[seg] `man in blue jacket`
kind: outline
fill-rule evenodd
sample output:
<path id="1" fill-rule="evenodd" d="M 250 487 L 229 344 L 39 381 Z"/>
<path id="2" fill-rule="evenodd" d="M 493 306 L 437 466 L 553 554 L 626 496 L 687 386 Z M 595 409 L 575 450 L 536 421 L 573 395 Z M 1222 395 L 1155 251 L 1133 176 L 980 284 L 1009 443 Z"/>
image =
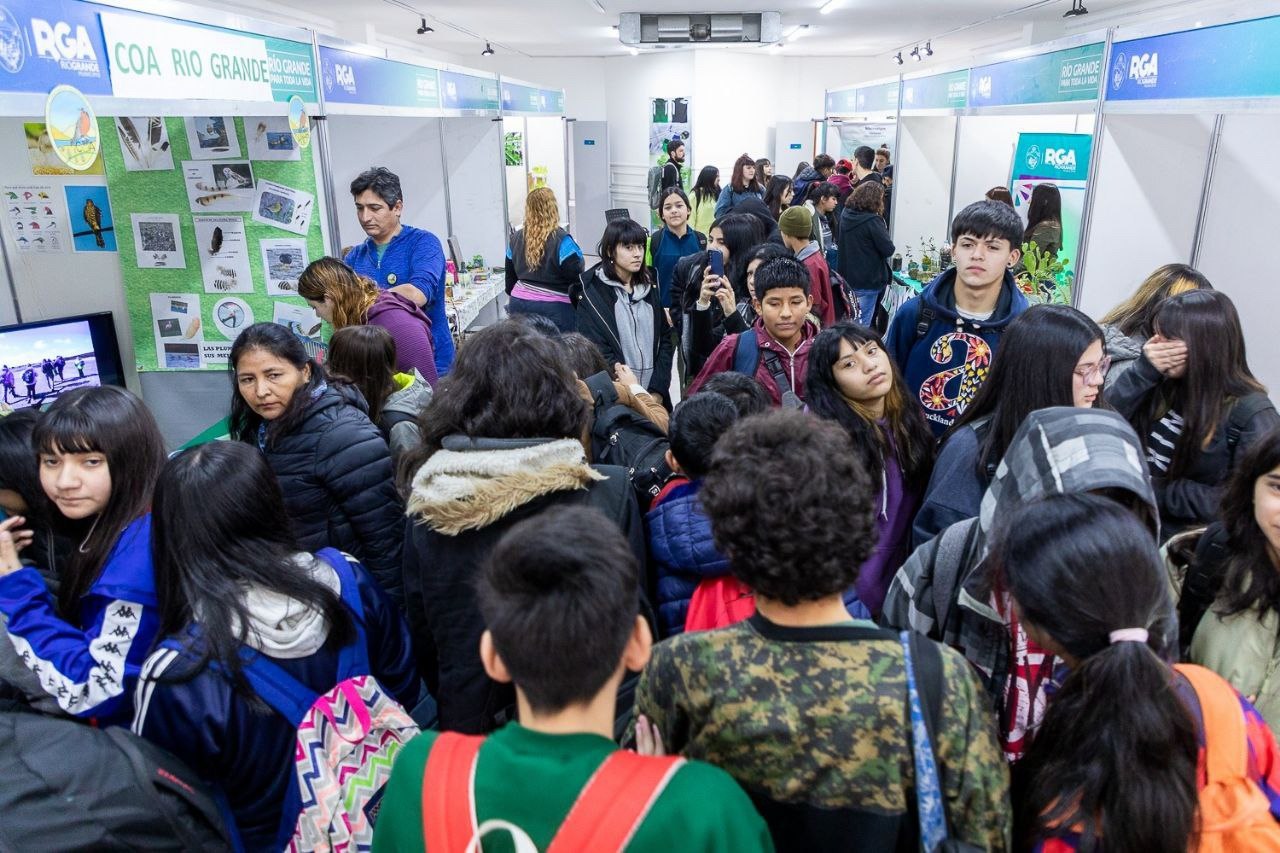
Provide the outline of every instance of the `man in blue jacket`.
<path id="1" fill-rule="evenodd" d="M 954 266 L 934 279 L 919 295 L 907 301 L 895 314 L 886 337 L 886 345 L 936 435 L 941 436 L 968 406 L 988 373 L 1003 329 L 1030 304 L 1015 283 L 1010 270 L 1019 260 L 1023 225 L 1011 206 L 983 199 L 961 210 L 952 224 Z"/>
<path id="2" fill-rule="evenodd" d="M 388 289 L 409 299 L 421 308 L 431 321 L 433 344 L 437 375 L 442 378 L 448 372 L 454 357 L 455 349 L 445 309 L 445 255 L 439 238 L 429 231 L 402 224 L 403 198 L 399 177 L 385 167 L 374 167 L 356 176 L 350 187 L 360 224 L 369 236 L 365 241 L 349 251 L 343 260 L 357 272 L 371 279 L 382 289 Z"/>

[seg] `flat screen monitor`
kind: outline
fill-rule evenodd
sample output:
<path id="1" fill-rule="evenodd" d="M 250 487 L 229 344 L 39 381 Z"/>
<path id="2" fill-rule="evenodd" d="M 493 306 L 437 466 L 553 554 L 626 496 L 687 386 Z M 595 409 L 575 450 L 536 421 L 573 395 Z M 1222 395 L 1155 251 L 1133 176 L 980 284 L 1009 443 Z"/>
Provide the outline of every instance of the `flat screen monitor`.
<path id="1" fill-rule="evenodd" d="M 104 312 L 0 327 L 0 392 L 6 405 L 15 409 L 48 404 L 63 393 L 77 388 L 107 385 L 125 386 L 119 348 L 111 312 Z"/>

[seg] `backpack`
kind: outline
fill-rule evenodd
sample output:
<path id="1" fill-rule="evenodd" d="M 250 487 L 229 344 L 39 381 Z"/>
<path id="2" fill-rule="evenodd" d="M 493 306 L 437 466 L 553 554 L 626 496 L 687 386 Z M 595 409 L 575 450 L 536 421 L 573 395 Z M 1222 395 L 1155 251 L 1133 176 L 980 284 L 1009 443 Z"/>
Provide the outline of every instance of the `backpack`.
<path id="1" fill-rule="evenodd" d="M 98 729 L 73 720 L 20 711 L 0 714 L 0 821 L 0 850 L 117 851 L 229 851 L 231 843 L 216 800 L 195 774 L 180 761 L 153 744 L 123 728 Z"/>
<path id="2" fill-rule="evenodd" d="M 726 627 L 751 617 L 755 611 L 754 593 L 744 584 L 731 574 L 719 577 L 702 579 L 698 584 L 691 598 L 684 627 L 686 633 Z"/>
<path id="3" fill-rule="evenodd" d="M 872 322 L 865 322 L 858 316 L 857 299 L 852 289 L 845 278 L 837 271 L 829 268 L 829 276 L 836 321 L 851 320 L 870 327 Z"/>
<path id="4" fill-rule="evenodd" d="M 609 373 L 600 372 L 584 380 L 593 397 L 593 421 L 591 431 L 593 463 L 621 466 L 627 470 L 630 482 L 643 511 L 675 473 L 666 462 L 665 456 L 670 444 L 664 432 L 641 414 L 620 402 Z"/>
<path id="5" fill-rule="evenodd" d="M 622 851 L 642 824 L 650 810 L 685 760 L 676 756 L 650 757 L 619 749 L 610 754 L 590 778 L 546 849 L 546 853 L 575 853 L 579 851 Z M 516 851 L 537 851 L 527 835 L 517 826 L 497 818 L 477 825 L 474 784 L 478 754 L 485 738 L 446 732 L 439 735 L 430 750 L 423 775 L 422 790 L 433 795 L 423 797 L 424 853 L 460 853 L 480 850 L 483 837 L 494 831 L 509 834 Z"/>
<path id="6" fill-rule="evenodd" d="M 327 694 L 319 695 L 254 649 L 242 648 L 244 677 L 260 698 L 297 728 L 296 774 L 290 783 L 289 803 L 297 798 L 303 803 L 294 826 L 281 826 L 280 846 L 290 851 L 369 850 L 382 794 L 398 752 L 420 728 L 370 673 L 363 609 L 354 574 L 343 553 L 327 547 L 316 554 L 337 571 L 340 580 L 342 600 L 355 619 L 357 638 L 340 651 L 337 684 Z"/>
<path id="7" fill-rule="evenodd" d="M 1199 666 L 1180 664 L 1176 668 L 1192 686 L 1200 704 L 1205 742 L 1206 785 L 1198 793 L 1200 832 L 1197 850 L 1201 853 L 1226 853 L 1230 851 L 1280 851 L 1280 824 L 1271 816 L 1269 798 L 1248 775 L 1249 738 L 1239 694 L 1220 676 Z"/>
<path id="8" fill-rule="evenodd" d="M 942 640 L 948 618 L 956 608 L 961 581 L 961 571 L 971 563 L 970 556 L 975 546 L 980 527 L 978 518 L 972 518 L 950 525 L 938 535 L 931 566 L 932 583 L 931 594 L 935 617 L 934 631 L 930 633 L 934 639 Z"/>
<path id="9" fill-rule="evenodd" d="M 761 350 L 757 337 L 753 329 L 737 334 L 734 351 L 733 371 L 755 378 L 759 364 L 762 359 L 780 393 L 782 408 L 800 410 L 804 408 L 804 403 L 794 391 L 784 368 L 778 355 L 770 350 Z"/>
<path id="10" fill-rule="evenodd" d="M 23 382 L 27 384 L 34 384 L 36 381 L 37 375 L 34 368 L 28 368 L 22 375 Z"/>
<path id="11" fill-rule="evenodd" d="M 647 178 L 647 186 L 649 206 L 651 210 L 657 210 L 659 205 L 659 198 L 661 194 L 663 173 L 665 168 L 665 163 L 649 167 Z"/>

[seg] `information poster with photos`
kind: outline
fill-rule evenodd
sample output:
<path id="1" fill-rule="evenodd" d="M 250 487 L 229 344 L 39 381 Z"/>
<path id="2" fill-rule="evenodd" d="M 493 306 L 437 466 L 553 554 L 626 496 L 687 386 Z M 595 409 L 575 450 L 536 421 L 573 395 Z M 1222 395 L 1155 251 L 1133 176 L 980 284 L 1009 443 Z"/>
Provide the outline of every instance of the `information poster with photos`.
<path id="1" fill-rule="evenodd" d="M 292 144 L 284 117 L 215 116 L 188 118 L 134 116 L 102 122 L 117 131 L 103 134 L 102 155 L 108 176 L 111 209 L 119 232 L 118 247 L 139 370 L 224 370 L 235 335 L 254 320 L 283 322 L 303 339 L 309 351 L 324 357 L 319 318 L 296 293 L 297 279 L 308 262 L 324 255 L 312 151 Z"/>

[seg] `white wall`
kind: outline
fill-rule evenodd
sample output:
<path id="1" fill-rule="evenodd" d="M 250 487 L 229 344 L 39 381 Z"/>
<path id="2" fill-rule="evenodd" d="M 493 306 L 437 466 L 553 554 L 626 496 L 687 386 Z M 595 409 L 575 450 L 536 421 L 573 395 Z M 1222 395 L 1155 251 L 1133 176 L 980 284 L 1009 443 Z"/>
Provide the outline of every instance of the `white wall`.
<path id="1" fill-rule="evenodd" d="M 900 252 L 908 244 L 917 245 L 923 235 L 941 243 L 940 238 L 948 233 L 950 220 L 949 208 L 957 116 L 931 116 L 927 117 L 904 117 L 900 123 L 900 148 L 895 157 L 895 177 L 892 200 L 893 237 Z"/>
<path id="2" fill-rule="evenodd" d="M 1280 138 L 1280 114 L 1260 115 L 1227 115 L 1224 121 L 1198 265 L 1214 285 L 1232 298 L 1241 316 L 1251 369 L 1272 393 L 1273 400 L 1280 391 L 1280 339 L 1275 330 L 1280 300 L 1271 271 L 1277 224 L 1280 220 L 1280 172 L 1273 165 L 1275 139 Z"/>
<path id="3" fill-rule="evenodd" d="M 1198 208 L 1214 117 L 1198 115 L 1108 115 L 1104 119 L 1088 243 L 1078 288 L 1081 310 L 1098 319 L 1126 297 L 1156 268 L 1170 262 L 1189 262 L 1191 254 Z"/>
<path id="4" fill-rule="evenodd" d="M 531 172 L 534 167 L 545 167 L 547 171 L 547 185 L 555 194 L 559 211 L 560 222 L 566 225 L 568 221 L 568 195 L 565 123 L 561 117 L 536 116 L 526 118 L 528 165 Z"/>
<path id="5" fill-rule="evenodd" d="M 956 165 L 956 192 L 951 216 L 967 205 L 983 198 L 988 189 L 1009 183 L 1013 158 L 1020 133 L 1093 133 L 1093 114 L 1079 115 L 997 115 L 965 116 L 960 119 L 960 142 Z M 899 179 L 899 170 L 895 168 L 895 179 Z"/>

